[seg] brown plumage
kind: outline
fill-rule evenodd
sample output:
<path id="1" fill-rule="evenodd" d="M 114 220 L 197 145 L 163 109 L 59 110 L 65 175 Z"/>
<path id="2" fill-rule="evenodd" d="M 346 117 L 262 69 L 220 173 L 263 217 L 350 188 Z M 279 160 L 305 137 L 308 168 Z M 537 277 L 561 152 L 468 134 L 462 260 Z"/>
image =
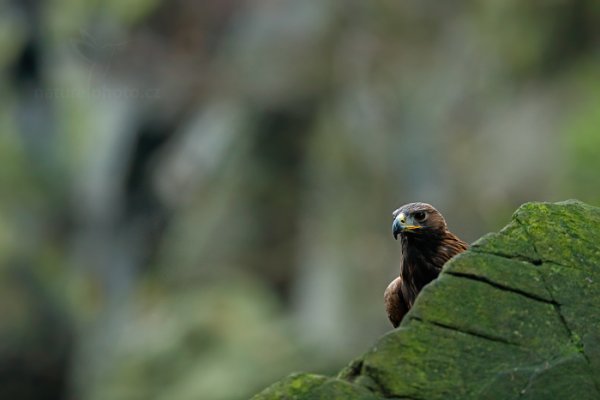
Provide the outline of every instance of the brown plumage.
<path id="1" fill-rule="evenodd" d="M 448 230 L 444 217 L 431 205 L 424 203 L 409 203 L 394 211 L 393 233 L 395 238 L 400 236 L 402 248 L 402 256 L 400 270 L 400 276 L 391 282 L 384 293 L 384 299 L 389 320 L 395 328 L 399 325 L 403 317 L 412 306 L 418 294 L 424 286 L 437 277 L 445 263 L 451 258 L 467 249 L 468 245 Z"/>

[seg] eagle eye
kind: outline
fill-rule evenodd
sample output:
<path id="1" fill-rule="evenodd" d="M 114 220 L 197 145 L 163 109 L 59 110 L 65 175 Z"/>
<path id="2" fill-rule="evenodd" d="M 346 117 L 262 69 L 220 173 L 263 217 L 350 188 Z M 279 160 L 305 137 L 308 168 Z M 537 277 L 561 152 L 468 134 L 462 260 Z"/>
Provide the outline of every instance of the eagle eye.
<path id="1" fill-rule="evenodd" d="M 424 211 L 418 211 L 413 214 L 413 215 L 416 221 L 417 221 L 421 222 L 425 220 L 427 215 L 426 214 Z"/>

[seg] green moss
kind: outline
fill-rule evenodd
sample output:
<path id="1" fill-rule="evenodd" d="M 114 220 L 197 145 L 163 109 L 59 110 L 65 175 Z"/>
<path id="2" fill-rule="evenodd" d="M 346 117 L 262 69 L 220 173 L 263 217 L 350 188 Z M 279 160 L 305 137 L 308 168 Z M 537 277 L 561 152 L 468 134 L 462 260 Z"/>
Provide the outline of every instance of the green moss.
<path id="1" fill-rule="evenodd" d="M 416 320 L 410 320 L 399 329 L 380 341 L 374 350 L 365 356 L 365 372 L 375 377 L 381 385 L 381 392 L 400 397 L 410 397 L 432 399 L 458 399 L 467 398 L 477 390 L 483 376 L 487 378 L 521 361 L 534 362 L 541 358 L 523 348 L 489 340 L 481 337 Z M 480 360 L 486 360 L 492 368 L 482 368 Z"/>
<path id="2" fill-rule="evenodd" d="M 343 380 L 311 374 L 293 374 L 281 381 L 274 384 L 252 398 L 252 400 L 298 400 L 302 399 L 311 400 L 375 400 L 380 398 L 364 387 L 355 385 Z"/>
<path id="3" fill-rule="evenodd" d="M 538 255 L 543 261 L 550 262 L 577 269 L 594 270 L 600 259 L 600 213 L 599 209 L 575 200 L 571 200 L 560 203 L 529 203 L 522 206 L 514 216 L 523 225 L 536 249 Z"/>
<path id="4" fill-rule="evenodd" d="M 546 301 L 552 301 L 552 296 L 548 291 L 540 274 L 540 267 L 529 262 L 516 259 L 503 257 L 491 254 L 485 254 L 472 252 L 468 252 L 460 255 L 454 259 L 445 266 L 445 271 L 450 274 L 468 276 L 486 281 L 518 292 L 522 292 Z"/>
<path id="5" fill-rule="evenodd" d="M 514 258 L 520 258 L 534 261 L 537 257 L 534 247 L 530 241 L 526 231 L 518 222 L 513 221 L 498 233 L 490 233 L 477 240 L 472 246 L 472 252 L 481 252 Z"/>
<path id="6" fill-rule="evenodd" d="M 477 399 L 507 399 L 511 398 L 530 399 L 597 399 L 597 394 L 590 370 L 585 359 L 579 354 L 565 357 L 523 368 L 515 368 L 497 375 L 483 388 Z"/>
<path id="7" fill-rule="evenodd" d="M 527 203 L 514 213 L 512 222 L 500 232 L 486 235 L 474 244 L 471 250 L 453 259 L 435 282 L 426 286 L 400 327 L 381 338 L 371 350 L 342 370 L 337 379 L 308 375 L 296 375 L 272 386 L 255 399 L 365 399 L 385 397 L 429 399 L 502 399 L 519 397 L 526 399 L 571 398 L 591 399 L 600 397 L 600 317 L 597 311 L 600 299 L 600 210 L 577 201 L 558 203 Z"/>
<path id="8" fill-rule="evenodd" d="M 553 305 L 546 302 L 536 300 L 508 290 L 499 290 L 486 283 L 470 279 L 460 278 L 444 274 L 433 284 L 428 286 L 411 311 L 410 316 L 453 327 L 460 331 L 470 332 L 527 348 L 533 351 L 548 355 L 553 353 L 568 340 L 568 336 Z"/>
<path id="9" fill-rule="evenodd" d="M 314 389 L 325 383 L 328 379 L 327 377 L 319 375 L 303 373 L 298 374 L 293 374 L 283 380 L 272 385 L 259 394 L 253 397 L 253 400 L 282 399 L 290 399 L 288 400 L 302 399 Z"/>

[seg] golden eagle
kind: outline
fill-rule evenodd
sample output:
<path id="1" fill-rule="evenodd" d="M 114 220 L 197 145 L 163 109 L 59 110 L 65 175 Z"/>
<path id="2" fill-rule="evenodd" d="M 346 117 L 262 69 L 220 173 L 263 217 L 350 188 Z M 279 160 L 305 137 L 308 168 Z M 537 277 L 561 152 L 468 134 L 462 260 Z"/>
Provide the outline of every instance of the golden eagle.
<path id="1" fill-rule="evenodd" d="M 402 256 L 400 270 L 400 276 L 392 281 L 384 292 L 384 300 L 388 317 L 394 327 L 399 325 L 403 317 L 412 306 L 418 294 L 424 286 L 436 278 L 444 265 L 449 259 L 467 249 L 468 245 L 448 230 L 444 217 L 431 205 L 419 202 L 404 205 L 393 212 L 393 223 L 392 227 L 394 238 L 400 236 L 402 248 Z"/>

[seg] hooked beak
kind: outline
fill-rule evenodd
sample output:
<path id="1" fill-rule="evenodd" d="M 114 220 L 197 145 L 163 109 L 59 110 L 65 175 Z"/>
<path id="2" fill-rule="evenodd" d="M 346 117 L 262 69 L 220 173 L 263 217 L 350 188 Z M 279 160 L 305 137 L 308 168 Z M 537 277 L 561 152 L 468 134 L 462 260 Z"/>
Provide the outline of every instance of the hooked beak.
<path id="1" fill-rule="evenodd" d="M 407 222 L 405 213 L 401 213 L 396 216 L 393 222 L 392 228 L 393 236 L 397 241 L 397 236 L 403 232 L 408 231 L 413 231 L 421 228 L 421 226 L 408 223 Z M 408 221 L 411 222 L 413 221 Z"/>

